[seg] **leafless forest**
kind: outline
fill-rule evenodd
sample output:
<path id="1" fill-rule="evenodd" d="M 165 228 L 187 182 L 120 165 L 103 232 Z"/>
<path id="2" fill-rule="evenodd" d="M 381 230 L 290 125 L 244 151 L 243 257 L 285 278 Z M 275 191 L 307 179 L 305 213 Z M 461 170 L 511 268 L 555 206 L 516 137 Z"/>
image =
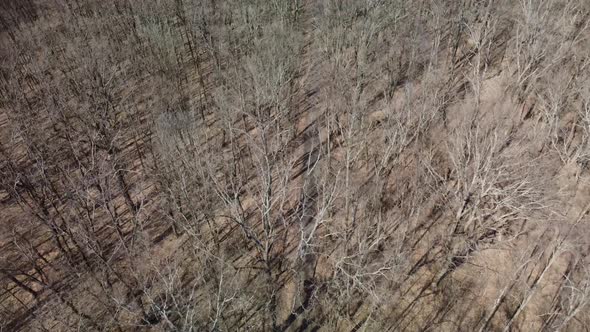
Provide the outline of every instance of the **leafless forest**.
<path id="1" fill-rule="evenodd" d="M 0 5 L 0 331 L 589 331 L 590 322 L 590 4 L 587 0 L 1 0 Z"/>

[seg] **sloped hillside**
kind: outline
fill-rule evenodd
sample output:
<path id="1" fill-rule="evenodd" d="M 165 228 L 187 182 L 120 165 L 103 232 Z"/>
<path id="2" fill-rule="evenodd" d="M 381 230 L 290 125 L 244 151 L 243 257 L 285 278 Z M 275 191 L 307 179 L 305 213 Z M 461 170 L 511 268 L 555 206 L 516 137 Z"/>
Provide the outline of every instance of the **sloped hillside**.
<path id="1" fill-rule="evenodd" d="M 590 323 L 589 225 L 590 191 L 590 3 L 583 0 L 416 1 L 412 0 L 147 0 L 11 1 L 0 3 L 0 331 L 586 331 Z"/>

